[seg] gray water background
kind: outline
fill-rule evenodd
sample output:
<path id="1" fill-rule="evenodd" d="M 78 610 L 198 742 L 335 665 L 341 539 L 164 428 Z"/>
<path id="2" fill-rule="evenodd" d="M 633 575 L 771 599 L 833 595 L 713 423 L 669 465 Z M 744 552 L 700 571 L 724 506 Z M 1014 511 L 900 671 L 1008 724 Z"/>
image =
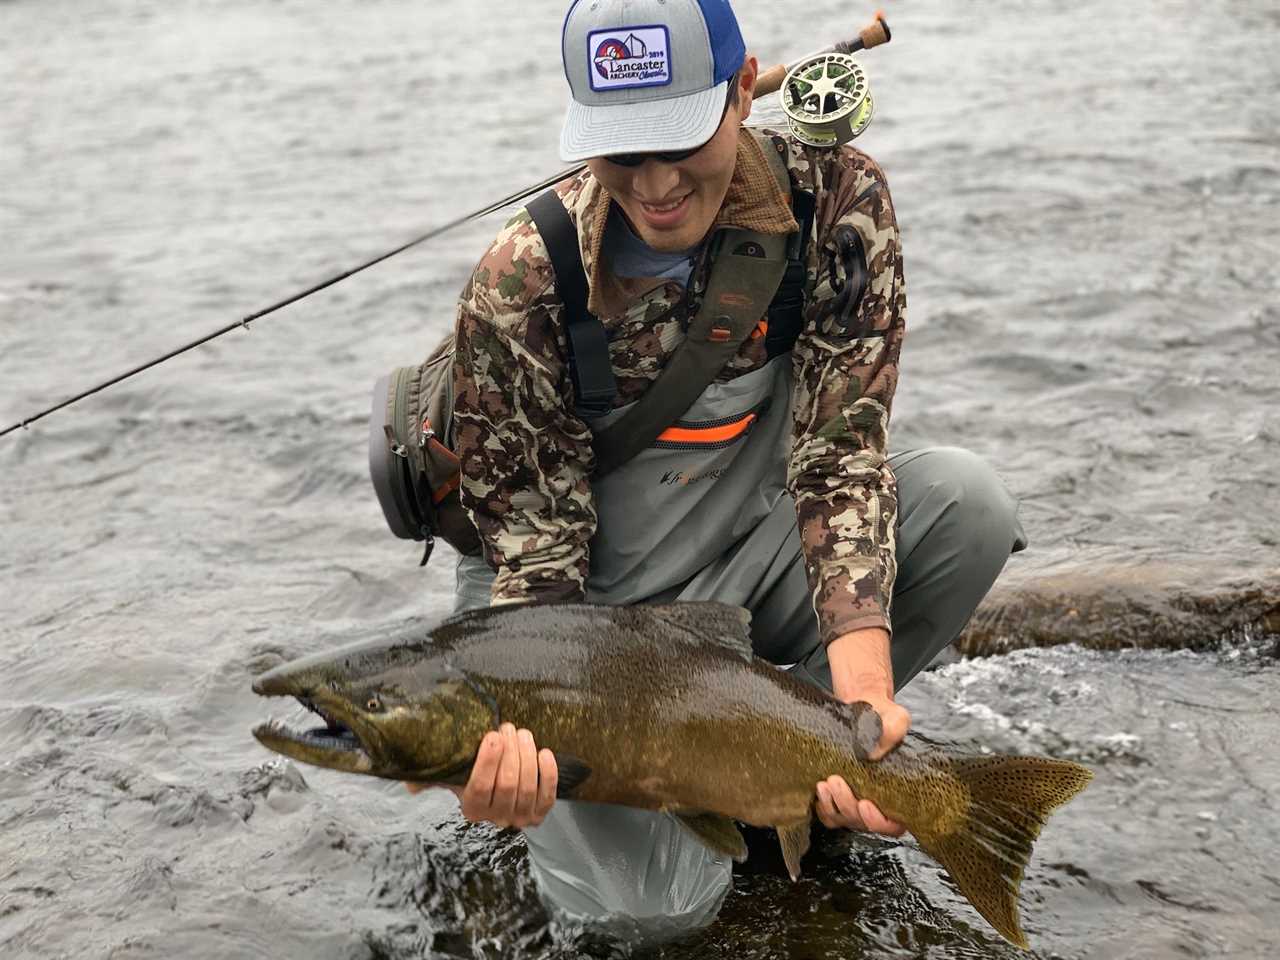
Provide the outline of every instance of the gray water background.
<path id="1" fill-rule="evenodd" d="M 452 322 L 452 301 L 502 216 L 471 225 L 0 443 L 0 955 L 6 957 L 570 957 L 588 949 L 575 933 L 548 927 L 529 886 L 520 839 L 463 825 L 450 796 L 407 797 L 397 786 L 271 762 L 247 731 L 267 710 L 248 691 L 251 674 L 284 658 L 446 612 L 453 578 L 444 550 L 422 571 L 414 548 L 388 537 L 365 479 L 365 417 L 373 378 L 424 354 Z M 866 55 L 879 114 L 861 143 L 887 170 L 903 233 L 910 307 L 893 447 L 955 442 L 987 455 L 1021 497 L 1033 549 L 1010 564 L 1010 578 L 1117 563 L 1200 585 L 1273 576 L 1280 533 L 1280 6 L 1259 0 L 959 4 L 889 4 L 894 43 Z M 0 1 L 0 422 L 4 423 L 553 171 L 564 92 L 557 45 L 561 0 L 497 3 L 318 0 Z M 1273 957 L 1280 949 L 1280 708 L 1274 648 L 1263 640 L 1209 652 L 1034 650 L 950 665 L 918 679 L 905 694 L 919 729 L 990 749 L 1044 752 L 1092 763 L 1098 780 L 1046 829 L 1024 887 L 1025 920 L 1037 957 Z M 800 884 L 791 885 L 762 842 L 713 929 L 664 953 L 672 957 L 1013 956 L 912 846 L 850 839 L 823 844 Z M 747 40 L 767 64 L 815 47 L 861 22 L 864 11 L 816 0 L 808 4 L 738 3 Z"/>

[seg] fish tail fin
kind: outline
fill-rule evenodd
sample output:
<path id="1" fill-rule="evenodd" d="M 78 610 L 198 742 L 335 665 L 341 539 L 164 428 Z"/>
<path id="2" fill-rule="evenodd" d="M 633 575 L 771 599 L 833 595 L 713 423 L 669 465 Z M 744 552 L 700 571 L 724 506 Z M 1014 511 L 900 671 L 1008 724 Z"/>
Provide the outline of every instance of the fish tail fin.
<path id="1" fill-rule="evenodd" d="M 1033 757 L 953 758 L 951 771 L 967 789 L 970 804 L 950 831 L 915 835 L 924 850 L 945 868 L 961 891 L 982 916 L 1008 941 L 1024 949 L 1029 946 L 1020 924 L 1018 908 L 1019 887 L 1036 838 L 1053 810 L 1073 798 L 1092 780 L 1092 771 L 1072 762 Z"/>

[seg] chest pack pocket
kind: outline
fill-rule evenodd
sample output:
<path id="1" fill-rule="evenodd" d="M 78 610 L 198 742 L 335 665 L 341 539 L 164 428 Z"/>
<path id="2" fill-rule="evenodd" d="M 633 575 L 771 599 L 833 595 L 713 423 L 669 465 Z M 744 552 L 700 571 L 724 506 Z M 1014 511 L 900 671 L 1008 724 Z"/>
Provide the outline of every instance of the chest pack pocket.
<path id="1" fill-rule="evenodd" d="M 699 311 L 690 319 L 685 339 L 648 390 L 626 413 L 593 435 L 597 477 L 612 472 L 653 443 L 708 387 L 764 317 L 769 321 L 764 343 L 770 359 L 791 350 L 802 329 L 807 280 L 806 257 L 815 209 L 813 194 L 792 186 L 787 168 L 769 140 L 760 144 L 781 187 L 790 196 L 799 231 L 783 237 L 726 227 L 711 238 L 709 275 Z M 399 538 L 425 542 L 424 566 L 439 536 L 465 556 L 481 553 L 479 536 L 459 501 L 460 466 L 451 444 L 453 335 L 448 336 L 419 367 L 398 367 L 375 384 L 369 434 L 369 457 L 372 482 L 390 530 Z M 588 287 L 576 229 L 555 190 L 547 190 L 526 207 L 548 251 L 564 313 L 576 412 L 588 422 L 611 411 L 617 392 L 604 325 L 587 309 Z"/>

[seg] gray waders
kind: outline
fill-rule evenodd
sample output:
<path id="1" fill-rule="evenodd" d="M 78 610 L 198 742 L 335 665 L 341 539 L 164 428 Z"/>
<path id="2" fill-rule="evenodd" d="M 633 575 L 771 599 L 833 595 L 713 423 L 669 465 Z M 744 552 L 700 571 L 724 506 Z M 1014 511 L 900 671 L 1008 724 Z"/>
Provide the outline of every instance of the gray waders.
<path id="1" fill-rule="evenodd" d="M 784 488 L 790 433 L 791 357 L 784 354 L 757 371 L 707 388 L 675 427 L 625 465 L 592 482 L 600 523 L 592 543 L 588 600 L 610 604 L 714 600 L 750 608 L 755 654 L 777 664 L 792 664 L 795 675 L 830 691 L 830 672 L 808 586 L 793 501 Z M 559 801 L 540 827 L 525 830 L 533 876 L 550 909 L 632 939 L 665 940 L 712 921 L 730 885 L 730 861 L 709 851 L 669 815 L 621 807 Z M 899 489 L 898 574 L 894 591 L 892 656 L 896 686 L 903 686 L 957 636 L 1013 551 L 1026 546 L 1013 499 L 985 461 L 959 448 L 938 448 L 905 452 L 890 459 Z M 481 558 L 463 557 L 457 571 L 457 611 L 488 605 L 493 574 Z M 591 423 L 594 429 L 608 425 L 630 408 L 624 406 Z"/>

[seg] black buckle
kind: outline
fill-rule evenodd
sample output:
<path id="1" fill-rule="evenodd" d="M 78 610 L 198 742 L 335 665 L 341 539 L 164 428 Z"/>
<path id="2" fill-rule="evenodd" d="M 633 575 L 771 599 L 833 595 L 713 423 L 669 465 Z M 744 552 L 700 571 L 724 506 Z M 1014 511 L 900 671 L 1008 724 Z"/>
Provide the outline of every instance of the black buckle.
<path id="1" fill-rule="evenodd" d="M 592 385 L 583 385 L 576 355 L 570 362 L 570 371 L 575 397 L 575 411 L 582 419 L 595 419 L 605 415 L 611 411 L 616 393 L 616 385 L 612 376 L 612 368 L 608 372 L 608 382 L 603 382 Z"/>

